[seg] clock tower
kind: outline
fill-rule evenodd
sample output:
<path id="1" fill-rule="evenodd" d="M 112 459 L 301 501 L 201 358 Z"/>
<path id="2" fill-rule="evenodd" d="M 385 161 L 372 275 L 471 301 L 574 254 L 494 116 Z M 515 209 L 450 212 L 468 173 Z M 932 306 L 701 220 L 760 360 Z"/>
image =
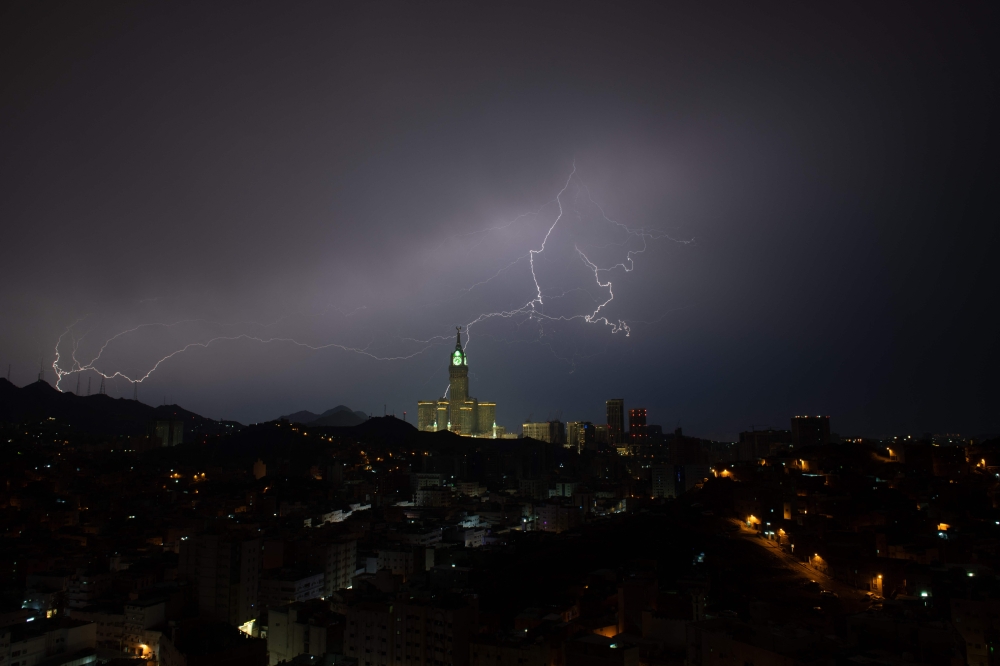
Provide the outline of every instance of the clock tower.
<path id="1" fill-rule="evenodd" d="M 418 428 L 423 431 L 437 432 L 447 430 L 463 436 L 498 437 L 497 433 L 503 434 L 503 429 L 496 426 L 495 419 L 496 402 L 480 402 L 469 395 L 468 370 L 468 361 L 461 339 L 461 327 L 456 327 L 456 344 L 449 356 L 449 387 L 447 395 L 438 399 L 418 402 Z"/>
<path id="2" fill-rule="evenodd" d="M 454 426 L 463 422 L 460 412 L 461 408 L 466 406 L 469 393 L 467 357 L 462 347 L 461 338 L 461 327 L 456 327 L 456 343 L 455 348 L 450 357 L 449 368 L 450 387 L 449 394 L 450 408 L 449 413 L 450 421 Z"/>

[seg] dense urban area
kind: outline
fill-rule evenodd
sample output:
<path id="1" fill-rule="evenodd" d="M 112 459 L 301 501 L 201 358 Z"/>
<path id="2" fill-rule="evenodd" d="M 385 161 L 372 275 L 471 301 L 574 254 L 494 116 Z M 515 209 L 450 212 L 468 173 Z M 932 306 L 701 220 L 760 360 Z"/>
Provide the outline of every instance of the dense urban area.
<path id="1" fill-rule="evenodd" d="M 1000 642 L 1000 595 L 995 574 L 1000 543 L 1000 439 L 925 434 L 873 439 L 838 436 L 826 416 L 789 417 L 788 427 L 749 428 L 736 442 L 715 442 L 648 424 L 646 411 L 608 400 L 608 423 L 525 424 L 520 437 L 485 426 L 473 437 L 429 425 L 422 429 L 392 415 L 365 419 L 346 409 L 249 425 L 212 421 L 171 405 L 152 407 L 135 400 L 60 392 L 42 380 L 21 388 L 0 379 L 2 433 L 0 666 L 106 664 L 347 664 L 353 666 L 613 666 L 820 664 L 996 664 Z"/>

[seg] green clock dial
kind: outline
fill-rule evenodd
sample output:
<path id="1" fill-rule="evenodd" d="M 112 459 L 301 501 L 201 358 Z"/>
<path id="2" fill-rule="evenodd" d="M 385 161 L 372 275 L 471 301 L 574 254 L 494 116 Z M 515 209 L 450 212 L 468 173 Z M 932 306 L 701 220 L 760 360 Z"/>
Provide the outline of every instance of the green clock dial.
<path id="1" fill-rule="evenodd" d="M 463 363 L 461 352 L 457 351 L 453 354 L 453 365 L 462 365 L 462 361 Z"/>

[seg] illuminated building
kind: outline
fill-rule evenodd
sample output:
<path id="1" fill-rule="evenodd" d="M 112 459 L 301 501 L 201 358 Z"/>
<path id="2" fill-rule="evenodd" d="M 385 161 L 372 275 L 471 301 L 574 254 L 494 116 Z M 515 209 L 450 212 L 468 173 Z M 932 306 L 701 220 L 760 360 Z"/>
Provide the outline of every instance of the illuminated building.
<path id="1" fill-rule="evenodd" d="M 124 607 L 124 617 L 122 643 L 122 650 L 130 655 L 141 656 L 157 652 L 161 632 L 150 629 L 165 622 L 166 618 L 166 600 L 156 598 L 144 600 L 130 600 Z"/>
<path id="2" fill-rule="evenodd" d="M 557 420 L 538 423 L 524 423 L 522 426 L 522 436 L 553 444 L 563 444 L 566 440 L 566 433 L 564 424 Z"/>
<path id="3" fill-rule="evenodd" d="M 567 434 L 567 442 L 565 446 L 579 453 L 586 448 L 589 443 L 592 449 L 596 441 L 596 428 L 591 422 L 571 422 L 566 424 Z"/>
<path id="4" fill-rule="evenodd" d="M 621 445 L 624 441 L 624 420 L 625 412 L 623 399 L 611 399 L 606 401 L 606 409 L 608 432 L 608 443 L 613 446 Z"/>
<path id="5" fill-rule="evenodd" d="M 791 419 L 792 442 L 795 447 L 800 447 L 830 444 L 830 429 L 829 416 L 796 416 Z"/>
<path id="6" fill-rule="evenodd" d="M 648 439 L 647 424 L 647 410 L 644 408 L 635 408 L 629 410 L 629 439 L 632 444 L 639 444 Z"/>
<path id="7" fill-rule="evenodd" d="M 447 430 L 461 435 L 491 437 L 497 437 L 495 418 L 496 403 L 479 401 L 469 397 L 468 368 L 468 359 L 462 347 L 459 326 L 455 347 L 449 358 L 449 386 L 447 397 L 436 400 L 418 402 L 418 429 L 431 432 Z"/>

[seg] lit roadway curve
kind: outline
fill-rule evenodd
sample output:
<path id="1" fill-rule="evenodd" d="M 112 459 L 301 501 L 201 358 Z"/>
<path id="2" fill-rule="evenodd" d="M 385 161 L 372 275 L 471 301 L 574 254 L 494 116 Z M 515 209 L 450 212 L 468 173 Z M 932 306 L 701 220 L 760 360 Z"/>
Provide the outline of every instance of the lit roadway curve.
<path id="1" fill-rule="evenodd" d="M 783 551 L 777 543 L 761 537 L 758 533 L 750 529 L 741 521 L 737 519 L 730 519 L 732 523 L 739 526 L 738 537 L 753 543 L 764 549 L 781 562 L 784 567 L 790 571 L 801 575 L 805 580 L 814 580 L 824 589 L 836 592 L 847 613 L 861 612 L 870 606 L 870 602 L 863 592 L 854 587 L 836 580 L 814 568 L 800 561 L 792 555 Z"/>

